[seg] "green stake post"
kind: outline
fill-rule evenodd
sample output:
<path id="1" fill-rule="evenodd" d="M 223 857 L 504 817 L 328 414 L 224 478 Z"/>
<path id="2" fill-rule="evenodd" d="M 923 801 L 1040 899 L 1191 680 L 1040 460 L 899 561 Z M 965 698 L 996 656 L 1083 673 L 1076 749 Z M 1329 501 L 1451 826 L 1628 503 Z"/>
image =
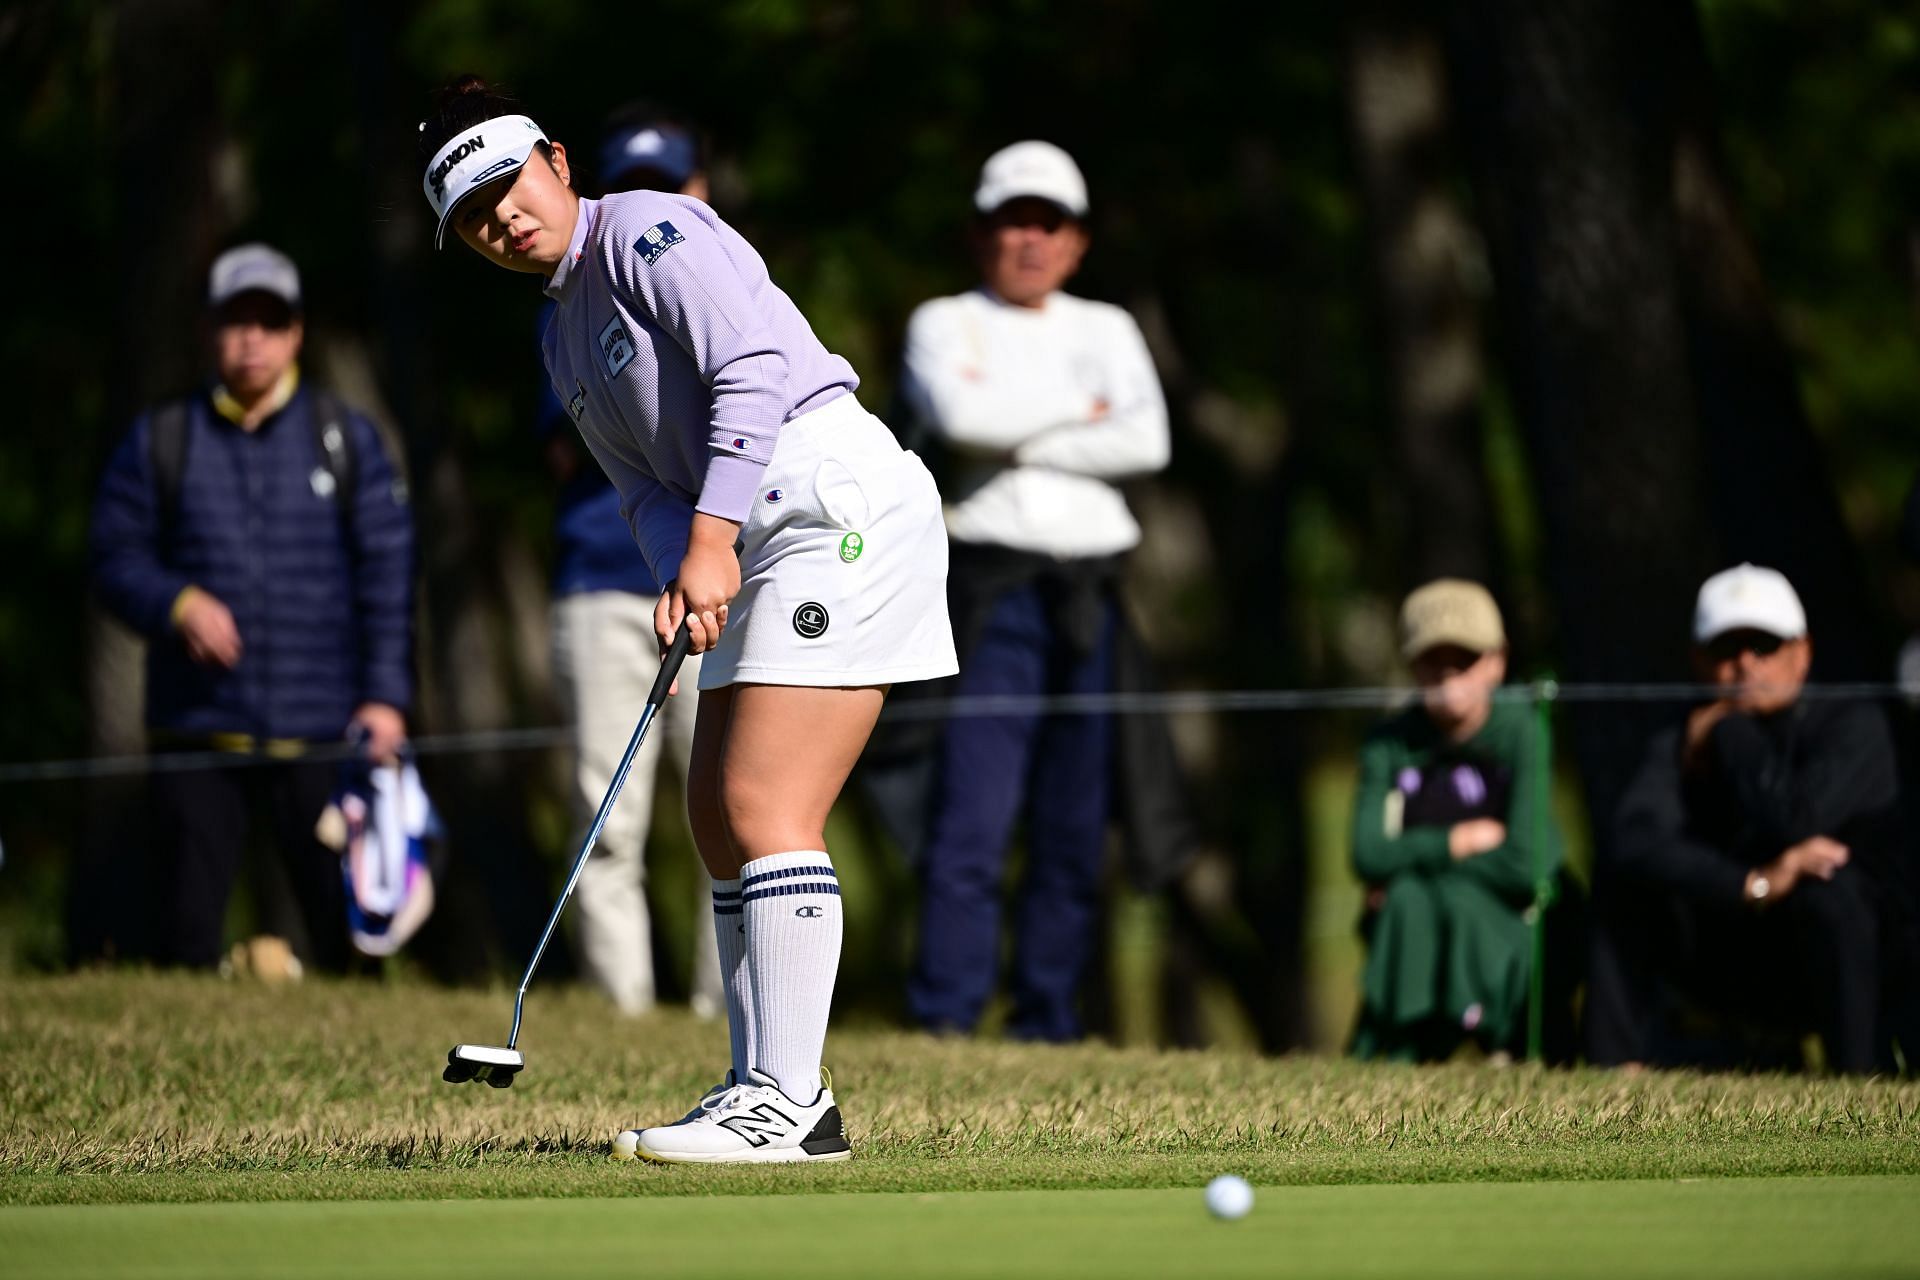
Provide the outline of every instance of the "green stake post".
<path id="1" fill-rule="evenodd" d="M 1535 891 L 1532 907 L 1532 960 L 1529 983 L 1527 1055 L 1530 1061 L 1540 1061 L 1543 1057 L 1545 917 L 1556 890 L 1546 866 L 1546 852 L 1549 833 L 1552 762 L 1552 709 L 1558 693 L 1557 683 L 1550 675 L 1537 680 L 1533 687 L 1536 764 L 1534 771 L 1533 836 L 1530 858 Z"/>

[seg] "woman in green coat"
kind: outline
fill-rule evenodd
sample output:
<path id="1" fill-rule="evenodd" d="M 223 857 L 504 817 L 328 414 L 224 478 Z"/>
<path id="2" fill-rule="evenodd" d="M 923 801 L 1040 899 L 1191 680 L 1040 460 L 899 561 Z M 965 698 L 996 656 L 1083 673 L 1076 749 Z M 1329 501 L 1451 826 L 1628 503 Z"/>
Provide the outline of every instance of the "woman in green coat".
<path id="1" fill-rule="evenodd" d="M 1524 707 L 1492 698 L 1506 675 L 1506 639 L 1499 611 L 1486 589 L 1474 583 L 1443 578 L 1410 594 L 1401 613 L 1402 647 L 1422 692 L 1420 701 L 1376 726 L 1363 745 L 1354 821 L 1353 867 L 1368 887 L 1368 912 L 1362 926 L 1368 945 L 1361 1015 L 1351 1049 L 1357 1057 L 1418 1061 L 1445 1058 L 1469 1035 L 1491 1053 L 1515 1049 L 1523 1037 L 1532 952 L 1530 923 L 1537 879 L 1553 876 L 1563 856 L 1557 834 L 1549 822 L 1545 849 L 1536 850 L 1538 768 L 1531 721 Z"/>

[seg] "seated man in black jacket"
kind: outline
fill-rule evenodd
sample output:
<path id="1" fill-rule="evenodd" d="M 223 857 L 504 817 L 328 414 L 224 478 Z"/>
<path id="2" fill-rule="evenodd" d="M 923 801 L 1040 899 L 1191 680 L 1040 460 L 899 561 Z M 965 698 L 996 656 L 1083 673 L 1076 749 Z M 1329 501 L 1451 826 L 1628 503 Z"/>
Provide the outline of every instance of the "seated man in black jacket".
<path id="1" fill-rule="evenodd" d="M 1599 871 L 1594 965 L 1588 1001 L 1589 1058 L 1600 1065 L 1654 1061 L 1662 990 L 1694 1009 L 1785 1032 L 1818 1030 L 1831 1069 L 1867 1073 L 1890 1064 L 1881 1018 L 1883 995 L 1905 941 L 1907 922 L 1896 769 L 1888 724 L 1879 706 L 1863 701 L 1803 699 L 1812 653 L 1803 606 L 1779 572 L 1744 564 L 1711 577 L 1699 591 L 1694 630 L 1696 667 L 1721 696 L 1692 710 L 1684 722 L 1656 735 L 1618 810 Z"/>

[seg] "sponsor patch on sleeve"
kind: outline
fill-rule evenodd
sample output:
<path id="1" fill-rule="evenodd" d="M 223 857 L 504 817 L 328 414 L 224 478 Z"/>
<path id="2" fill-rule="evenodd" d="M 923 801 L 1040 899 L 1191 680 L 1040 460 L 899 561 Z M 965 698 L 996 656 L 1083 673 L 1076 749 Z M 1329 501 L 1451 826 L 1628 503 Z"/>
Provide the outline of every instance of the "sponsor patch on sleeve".
<path id="1" fill-rule="evenodd" d="M 663 255 L 673 247 L 683 242 L 685 238 L 669 221 L 664 221 L 649 228 L 634 245 L 647 265 L 651 266 Z"/>

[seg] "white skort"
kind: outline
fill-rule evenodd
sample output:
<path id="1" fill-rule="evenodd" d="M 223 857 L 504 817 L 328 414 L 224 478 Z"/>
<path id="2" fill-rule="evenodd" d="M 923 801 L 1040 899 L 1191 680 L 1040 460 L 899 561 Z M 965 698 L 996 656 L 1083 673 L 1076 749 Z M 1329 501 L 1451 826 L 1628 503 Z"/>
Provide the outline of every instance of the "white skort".
<path id="1" fill-rule="evenodd" d="M 717 647 L 704 657 L 698 686 L 703 690 L 739 683 L 837 687 L 900 683 L 953 675 L 958 664 L 945 600 L 948 551 L 940 495 L 925 465 L 850 394 L 784 424 L 741 536 L 742 588 L 729 607 L 729 622 Z"/>

